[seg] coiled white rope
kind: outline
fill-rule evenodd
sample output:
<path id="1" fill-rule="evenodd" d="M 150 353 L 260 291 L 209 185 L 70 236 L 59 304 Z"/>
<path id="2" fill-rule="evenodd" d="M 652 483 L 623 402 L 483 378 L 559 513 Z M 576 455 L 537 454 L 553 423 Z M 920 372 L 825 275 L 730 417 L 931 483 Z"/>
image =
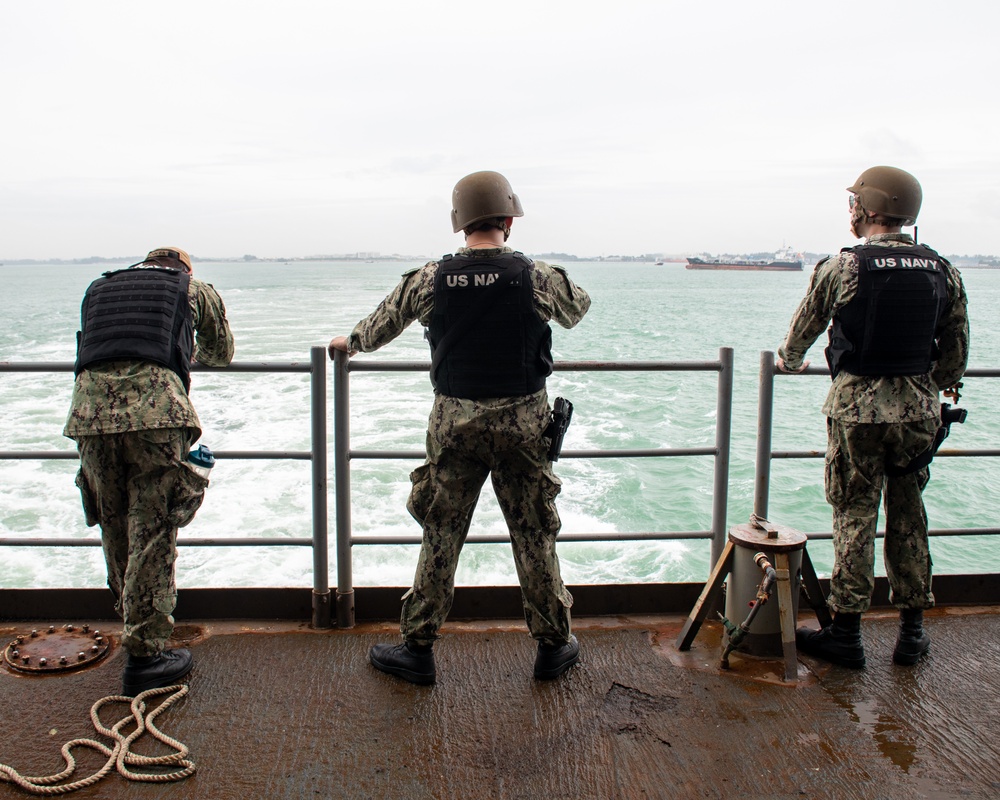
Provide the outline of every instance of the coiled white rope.
<path id="1" fill-rule="evenodd" d="M 187 758 L 189 750 L 186 746 L 159 730 L 153 721 L 189 692 L 186 684 L 147 690 L 133 698 L 118 695 L 105 697 L 92 706 L 90 716 L 95 728 L 99 734 L 114 740 L 114 748 L 94 739 L 82 738 L 71 740 L 62 746 L 61 752 L 67 768 L 61 772 L 50 776 L 26 777 L 7 765 L 0 764 L 0 781 L 10 782 L 33 794 L 52 795 L 68 793 L 94 784 L 115 768 L 127 780 L 149 782 L 169 782 L 183 779 L 196 772 L 195 764 Z M 56 785 L 70 777 L 76 769 L 76 762 L 71 751 L 76 747 L 86 747 L 99 751 L 108 758 L 102 768 L 90 776 L 70 783 Z M 131 747 L 147 731 L 154 738 L 177 751 L 171 754 L 153 757 L 131 753 Z M 131 712 L 108 729 L 100 720 L 100 708 L 111 703 L 129 703 Z M 135 772 L 130 767 L 161 767 L 175 765 L 181 768 L 172 772 Z M 146 715 L 146 699 L 164 694 L 171 694 Z M 137 729 L 126 736 L 121 731 L 134 721 Z"/>

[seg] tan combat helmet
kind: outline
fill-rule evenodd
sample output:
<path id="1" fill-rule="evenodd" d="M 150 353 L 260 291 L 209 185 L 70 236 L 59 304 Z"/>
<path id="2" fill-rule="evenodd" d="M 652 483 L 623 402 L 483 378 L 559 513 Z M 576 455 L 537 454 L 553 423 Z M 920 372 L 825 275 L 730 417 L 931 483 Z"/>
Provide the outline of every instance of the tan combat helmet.
<path id="1" fill-rule="evenodd" d="M 916 178 L 904 170 L 887 166 L 877 166 L 865 170 L 848 190 L 859 197 L 861 205 L 868 212 L 899 220 L 901 226 L 909 226 L 914 224 L 920 209 L 922 200 L 922 189 Z"/>
<path id="2" fill-rule="evenodd" d="M 465 176 L 454 186 L 451 213 L 454 233 L 458 233 L 474 223 L 487 219 L 495 218 L 520 217 L 524 215 L 521 204 L 507 179 L 501 174 L 491 171 L 481 171 Z"/>

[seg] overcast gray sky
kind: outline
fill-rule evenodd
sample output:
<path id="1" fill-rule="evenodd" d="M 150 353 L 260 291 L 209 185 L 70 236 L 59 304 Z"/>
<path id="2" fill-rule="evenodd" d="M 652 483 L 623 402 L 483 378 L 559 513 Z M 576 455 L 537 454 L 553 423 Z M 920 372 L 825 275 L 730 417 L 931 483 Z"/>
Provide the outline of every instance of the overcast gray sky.
<path id="1" fill-rule="evenodd" d="M 5 2 L 0 39 L 2 143 L 0 150 L 0 259 L 139 254 L 164 243 L 184 247 L 198 256 L 299 256 L 357 251 L 438 255 L 460 242 L 449 227 L 450 191 L 458 177 L 485 168 L 509 177 L 525 208 L 511 242 L 527 252 L 561 251 L 583 255 L 775 250 L 782 245 L 827 253 L 849 243 L 846 187 L 867 167 L 887 163 L 913 172 L 925 187 L 919 237 L 944 253 L 1000 253 L 1000 91 L 1000 3 L 990 0 L 898 3 L 581 0 L 282 2 L 61 2 Z"/>

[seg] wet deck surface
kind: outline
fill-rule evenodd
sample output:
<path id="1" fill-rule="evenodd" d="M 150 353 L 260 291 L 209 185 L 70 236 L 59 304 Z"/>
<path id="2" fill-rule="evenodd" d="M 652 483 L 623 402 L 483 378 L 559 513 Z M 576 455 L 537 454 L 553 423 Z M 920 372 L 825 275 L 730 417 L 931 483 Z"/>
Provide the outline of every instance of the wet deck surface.
<path id="1" fill-rule="evenodd" d="M 115 773 L 69 796 L 83 798 L 455 798 L 459 799 L 572 798 L 1000 798 L 1000 608 L 952 608 L 934 610 L 927 620 L 933 652 L 912 669 L 890 664 L 897 622 L 892 612 L 872 612 L 863 623 L 868 665 L 862 672 L 830 667 L 800 656 L 799 682 L 790 686 L 777 679 L 781 664 L 732 656 L 732 671 L 719 672 L 719 626 L 704 625 L 687 654 L 673 647 L 684 616 L 574 620 L 582 650 L 580 664 L 556 682 L 536 682 L 530 677 L 535 647 L 520 623 L 449 623 L 436 649 L 438 683 L 420 688 L 377 672 L 365 660 L 370 645 L 398 638 L 395 624 L 363 625 L 351 630 L 316 631 L 290 624 L 215 622 L 180 628 L 192 637 L 196 664 L 189 694 L 159 719 L 160 729 L 188 745 L 198 773 L 184 781 L 160 785 L 129 782 Z M 124 656 L 118 648 L 104 662 L 82 671 L 52 677 L 20 676 L 0 668 L 0 762 L 29 775 L 47 775 L 63 769 L 59 748 L 71 738 L 96 736 L 88 715 L 94 701 L 118 691 Z M 97 754 L 78 750 L 79 776 L 90 774 L 104 762 Z M 2 623 L 0 643 L 33 626 Z M 31 796 L 20 789 L 0 782 L 0 798 Z M 154 742 L 135 748 L 148 754 L 169 752 Z"/>

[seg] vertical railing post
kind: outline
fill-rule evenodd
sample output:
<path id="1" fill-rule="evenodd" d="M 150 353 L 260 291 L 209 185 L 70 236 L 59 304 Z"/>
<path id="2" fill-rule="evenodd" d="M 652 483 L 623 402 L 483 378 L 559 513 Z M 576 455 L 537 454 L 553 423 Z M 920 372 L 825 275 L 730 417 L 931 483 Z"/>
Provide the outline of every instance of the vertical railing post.
<path id="1" fill-rule="evenodd" d="M 324 347 L 312 347 L 310 351 L 311 366 L 310 375 L 311 421 L 312 507 L 313 533 L 313 575 L 312 624 L 314 628 L 331 628 L 331 618 L 329 575 L 328 511 L 327 396 L 326 351 Z"/>
<path id="2" fill-rule="evenodd" d="M 352 563 L 352 534 L 349 454 L 350 444 L 350 410 L 349 357 L 347 353 L 337 350 L 335 354 L 334 369 L 334 435 L 337 577 L 336 614 L 338 627 L 349 628 L 354 626 L 355 620 Z"/>
<path id="3" fill-rule="evenodd" d="M 766 519 L 768 514 L 773 424 L 773 406 L 775 363 L 774 351 L 761 351 L 758 408 L 758 421 L 757 430 L 753 512 L 759 517 Z"/>
<path id="4" fill-rule="evenodd" d="M 724 347 L 719 350 L 720 366 L 717 397 L 716 444 L 717 453 L 715 459 L 713 499 L 711 561 L 713 566 L 721 556 L 726 540 L 727 528 L 728 487 L 731 450 L 731 433 L 734 373 L 734 352 L 732 348 Z"/>

